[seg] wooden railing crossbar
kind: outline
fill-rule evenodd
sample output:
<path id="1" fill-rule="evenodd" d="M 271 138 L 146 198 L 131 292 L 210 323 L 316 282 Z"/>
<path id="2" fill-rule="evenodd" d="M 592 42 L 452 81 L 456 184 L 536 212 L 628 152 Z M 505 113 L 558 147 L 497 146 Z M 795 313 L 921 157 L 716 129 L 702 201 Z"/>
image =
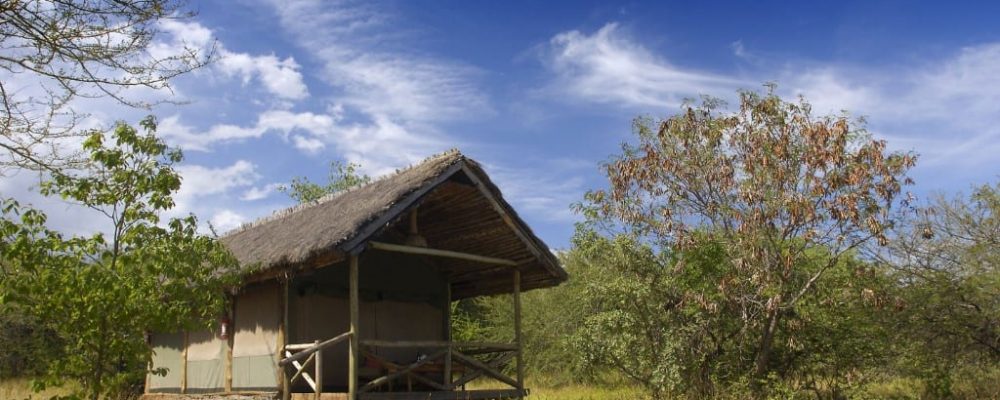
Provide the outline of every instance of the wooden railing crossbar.
<path id="1" fill-rule="evenodd" d="M 447 347 L 464 349 L 473 348 L 494 349 L 499 350 L 512 351 L 517 349 L 516 344 L 509 343 L 489 342 L 460 342 L 438 341 L 399 341 L 377 340 L 369 339 L 360 341 L 363 346 L 376 347 L 409 348 L 417 347 L 432 348 L 447 348 Z"/>
<path id="2" fill-rule="evenodd" d="M 305 349 L 293 355 L 283 359 L 278 364 L 283 367 L 294 361 L 297 361 L 307 357 L 312 354 L 325 348 L 333 345 L 351 337 L 352 333 L 350 332 L 346 332 L 335 337 L 319 343 L 311 344 Z M 295 348 L 299 348 L 304 345 L 298 344 L 300 345 L 286 345 L 284 349 L 289 350 Z"/>
<path id="3" fill-rule="evenodd" d="M 464 374 L 456 380 L 448 385 L 447 390 L 452 390 L 458 387 L 460 387 L 478 378 L 483 376 L 486 372 L 477 369 L 477 370 Z M 491 368 L 498 369 L 504 364 L 514 358 L 514 353 L 507 353 L 487 363 Z"/>
<path id="4" fill-rule="evenodd" d="M 361 387 L 360 392 L 367 392 L 403 376 L 419 381 L 438 390 L 449 391 L 483 376 L 488 376 L 520 390 L 519 381 L 500 372 L 500 368 L 516 356 L 518 352 L 517 344 L 481 342 L 416 341 L 361 340 L 362 347 L 403 348 L 423 347 L 441 349 L 424 358 L 405 367 L 387 360 L 369 351 L 364 351 L 364 355 L 397 370 L 373 380 Z M 443 385 L 415 372 L 419 368 L 442 357 L 446 358 L 445 363 L 450 365 L 453 360 L 473 369 L 461 375 L 458 380 L 452 381 L 450 374 L 451 368 L 445 368 L 444 381 Z M 487 362 L 477 359 L 471 356 L 490 353 L 505 353 Z"/>
<path id="5" fill-rule="evenodd" d="M 384 384 L 388 383 L 394 379 L 408 374 L 415 369 L 431 362 L 447 353 L 447 349 L 440 350 L 404 368 L 373 380 L 361 387 L 360 392 L 366 392 Z"/>
<path id="6" fill-rule="evenodd" d="M 419 374 L 414 373 L 412 370 L 406 373 L 406 376 L 428 385 L 442 391 L 449 390 L 446 386 L 434 381 Z M 362 352 L 367 356 L 379 361 L 379 362 L 393 367 L 394 368 L 400 369 L 405 368 L 384 358 L 366 351 L 367 352 Z"/>
<path id="7" fill-rule="evenodd" d="M 314 380 L 305 370 L 308 365 L 316 359 L 316 354 L 311 354 L 302 364 L 297 361 L 293 361 L 292 364 L 297 370 L 295 374 L 289 379 L 289 383 L 293 383 L 301 376 L 314 391 L 316 390 L 317 386 Z M 285 356 L 287 357 L 291 356 L 292 352 L 285 350 Z"/>
<path id="8" fill-rule="evenodd" d="M 452 350 L 452 356 L 455 360 L 481 371 L 490 376 L 515 388 L 520 389 L 517 381 L 497 371 L 489 365 L 469 356 L 455 350 Z"/>

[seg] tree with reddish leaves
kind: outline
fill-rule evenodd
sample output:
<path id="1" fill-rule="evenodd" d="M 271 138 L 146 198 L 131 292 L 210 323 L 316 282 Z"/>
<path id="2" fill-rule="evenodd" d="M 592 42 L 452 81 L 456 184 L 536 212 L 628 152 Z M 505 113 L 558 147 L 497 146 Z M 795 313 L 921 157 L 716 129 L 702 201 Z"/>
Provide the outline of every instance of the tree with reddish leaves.
<path id="1" fill-rule="evenodd" d="M 623 145 L 622 152 L 603 164 L 608 180 L 608 188 L 587 192 L 584 202 L 577 206 L 595 230 L 633 237 L 642 243 L 675 254 L 672 274 L 685 269 L 685 252 L 706 246 L 721 249 L 721 273 L 713 276 L 714 296 L 699 302 L 705 310 L 728 312 L 741 326 L 732 340 L 746 345 L 741 366 L 756 395 L 764 395 L 769 377 L 783 369 L 774 356 L 776 337 L 793 340 L 786 332 L 809 321 L 798 319 L 788 325 L 803 302 L 815 295 L 827 276 L 856 264 L 843 262 L 868 244 L 886 245 L 889 231 L 910 200 L 903 187 L 913 182 L 905 174 L 917 161 L 914 154 L 887 151 L 885 141 L 875 139 L 864 129 L 864 121 L 842 116 L 814 116 L 807 101 L 786 102 L 770 89 L 767 93 L 741 92 L 737 111 L 727 113 L 719 100 L 706 99 L 699 105 L 685 106 L 681 114 L 662 120 L 638 117 L 633 124 L 638 143 Z M 867 297 L 879 295 L 865 288 L 850 288 Z M 702 300 L 706 296 L 691 292 L 683 296 Z"/>

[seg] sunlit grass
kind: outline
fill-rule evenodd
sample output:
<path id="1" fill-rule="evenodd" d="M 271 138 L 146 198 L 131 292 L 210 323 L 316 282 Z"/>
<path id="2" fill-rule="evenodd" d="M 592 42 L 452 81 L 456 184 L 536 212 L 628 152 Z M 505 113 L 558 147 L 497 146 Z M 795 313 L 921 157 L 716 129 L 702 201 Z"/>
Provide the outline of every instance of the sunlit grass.
<path id="1" fill-rule="evenodd" d="M 554 386 L 548 386 L 529 381 L 525 385 L 530 391 L 529 399 L 534 400 L 607 400 L 630 399 L 644 399 L 643 393 L 638 389 L 626 386 L 618 387 L 605 387 L 577 384 L 573 384 Z M 481 389 L 504 389 L 509 387 L 502 383 L 485 379 L 480 379 L 467 386 L 468 390 Z"/>
<path id="2" fill-rule="evenodd" d="M 7 400 L 35 400 L 48 399 L 53 396 L 62 395 L 68 395 L 75 387 L 71 383 L 64 387 L 58 388 L 49 388 L 38 393 L 33 392 L 31 388 L 30 379 L 26 378 L 5 378 L 0 381 L 0 399 Z"/>

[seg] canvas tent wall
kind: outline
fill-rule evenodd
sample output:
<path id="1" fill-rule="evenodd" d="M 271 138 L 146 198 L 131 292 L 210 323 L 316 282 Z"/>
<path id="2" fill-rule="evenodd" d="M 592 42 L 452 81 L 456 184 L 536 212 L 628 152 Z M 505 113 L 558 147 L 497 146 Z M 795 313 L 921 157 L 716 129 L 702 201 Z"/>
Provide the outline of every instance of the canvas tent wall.
<path id="1" fill-rule="evenodd" d="M 157 373 L 147 375 L 146 388 L 149 393 L 181 393 L 181 372 L 183 368 L 183 353 L 185 342 L 185 335 L 182 331 L 172 333 L 154 333 L 151 338 L 153 355 L 151 365 L 153 371 L 164 370 L 166 374 Z"/>
<path id="2" fill-rule="evenodd" d="M 362 339 L 401 340 L 447 340 L 445 315 L 446 299 L 446 283 L 433 267 L 420 258 L 402 255 L 374 253 L 361 258 L 365 268 L 360 270 L 360 333 Z M 295 277 L 290 283 L 288 343 L 310 343 L 332 338 L 349 330 L 349 313 L 347 293 L 347 263 L 340 263 L 306 276 Z M 323 379 L 324 386 L 338 388 L 347 386 L 347 345 L 331 347 L 323 351 L 324 366 Z M 393 349 L 379 349 L 376 354 L 389 360 L 408 363 L 431 350 L 420 348 L 397 348 Z M 307 391 L 305 384 L 300 383 L 294 390 Z"/>
<path id="3" fill-rule="evenodd" d="M 279 330 L 282 323 L 284 289 L 279 283 L 273 281 L 244 288 L 236 298 L 233 322 L 232 389 L 239 391 L 272 391 L 278 389 L 278 372 L 277 357 L 278 351 L 284 344 L 279 335 Z"/>
<path id="4" fill-rule="evenodd" d="M 222 338 L 218 330 L 208 330 L 152 335 L 151 340 L 153 351 L 152 370 L 165 369 L 166 375 L 149 374 L 147 381 L 147 391 L 151 393 L 221 393 L 227 390 L 227 367 L 231 378 L 231 388 L 236 391 L 278 391 L 277 351 L 284 344 L 278 334 L 281 316 L 280 302 L 284 292 L 276 281 L 246 287 L 234 297 L 234 314 L 232 324 L 232 337 L 228 340 Z M 233 355 L 229 361 L 229 349 Z"/>

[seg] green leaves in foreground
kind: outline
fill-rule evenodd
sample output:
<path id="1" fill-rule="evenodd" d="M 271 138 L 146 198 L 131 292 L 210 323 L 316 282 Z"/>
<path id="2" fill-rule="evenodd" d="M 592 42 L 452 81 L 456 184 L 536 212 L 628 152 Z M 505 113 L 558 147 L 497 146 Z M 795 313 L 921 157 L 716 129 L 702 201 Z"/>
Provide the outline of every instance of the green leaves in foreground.
<path id="1" fill-rule="evenodd" d="M 83 144 L 90 160 L 85 169 L 75 173 L 59 173 L 43 184 L 42 193 L 78 203 L 104 217 L 104 225 L 92 227 L 101 233 L 69 237 L 47 228 L 45 214 L 6 199 L 0 221 L 0 263 L 3 273 L 0 279 L 0 308 L 30 315 L 60 337 L 65 347 L 59 360 L 43 360 L 45 375 L 36 382 L 38 388 L 73 380 L 81 382 L 82 392 L 75 395 L 94 399 L 126 389 L 144 376 L 151 354 L 145 335 L 152 331 L 172 331 L 206 324 L 224 309 L 224 288 L 232 282 L 227 277 L 236 264 L 226 250 L 213 238 L 198 234 L 195 216 L 163 220 L 161 214 L 174 206 L 172 195 L 180 188 L 181 178 L 172 166 L 182 159 L 180 151 L 169 148 L 155 136 L 155 121 L 150 117 L 141 122 L 142 132 L 122 122 L 111 132 L 93 132 Z"/>

